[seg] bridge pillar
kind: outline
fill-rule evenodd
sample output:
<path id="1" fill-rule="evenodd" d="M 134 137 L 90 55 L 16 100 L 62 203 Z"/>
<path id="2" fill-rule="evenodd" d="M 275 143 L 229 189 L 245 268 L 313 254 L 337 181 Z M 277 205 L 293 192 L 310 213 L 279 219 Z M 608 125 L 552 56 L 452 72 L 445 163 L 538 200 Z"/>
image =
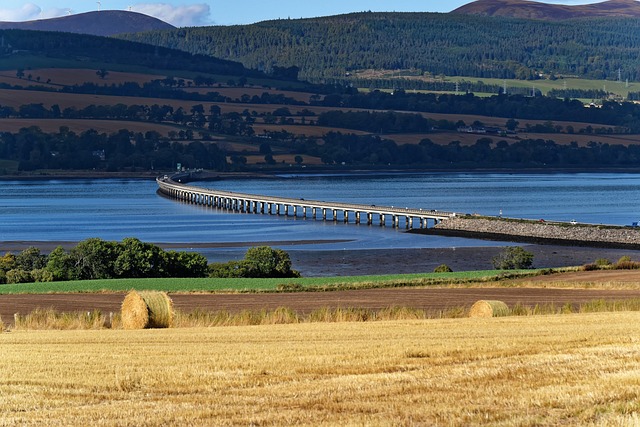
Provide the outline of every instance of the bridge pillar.
<path id="1" fill-rule="evenodd" d="M 359 211 L 355 213 L 355 222 L 356 224 L 360 224 L 360 213 Z"/>
<path id="2" fill-rule="evenodd" d="M 326 221 L 326 208 L 322 208 L 322 219 Z"/>
<path id="3" fill-rule="evenodd" d="M 384 214 L 380 214 L 379 223 L 380 226 L 385 226 L 385 223 L 386 219 Z"/>
<path id="4" fill-rule="evenodd" d="M 371 212 L 367 212 L 367 225 L 372 225 L 373 219 L 373 214 Z"/>
<path id="5" fill-rule="evenodd" d="M 343 213 L 343 219 L 344 223 L 348 223 L 349 219 L 349 214 L 347 210 L 344 210 Z"/>
<path id="6" fill-rule="evenodd" d="M 332 219 L 334 222 L 337 221 L 337 209 L 332 209 Z"/>
<path id="7" fill-rule="evenodd" d="M 281 205 L 278 203 L 275 204 L 276 208 L 276 214 L 279 215 L 280 215 L 281 211 L 280 213 Z"/>
<path id="8" fill-rule="evenodd" d="M 399 216 L 397 215 L 393 215 L 392 218 L 392 226 L 393 228 L 397 228 L 399 225 Z"/>
<path id="9" fill-rule="evenodd" d="M 296 217 L 297 217 L 297 210 L 298 206 L 296 205 L 294 205 L 293 208 L 293 216 Z"/>
<path id="10" fill-rule="evenodd" d="M 409 216 L 407 216 L 406 219 L 406 229 L 412 229 L 413 227 L 413 218 Z"/>
<path id="11" fill-rule="evenodd" d="M 302 207 L 303 211 L 303 216 L 306 220 L 307 216 L 307 207 L 305 206 Z"/>

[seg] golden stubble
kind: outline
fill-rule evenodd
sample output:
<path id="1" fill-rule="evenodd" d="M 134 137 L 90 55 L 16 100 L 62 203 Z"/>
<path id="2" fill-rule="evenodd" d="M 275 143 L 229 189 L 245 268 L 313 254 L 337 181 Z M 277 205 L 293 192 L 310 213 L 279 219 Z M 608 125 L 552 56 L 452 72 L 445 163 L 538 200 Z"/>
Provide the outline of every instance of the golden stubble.
<path id="1" fill-rule="evenodd" d="M 640 406 L 640 314 L 628 312 L 521 317 L 356 323 L 329 323 L 130 331 L 120 330 L 78 331 L 16 331 L 0 335 L 0 425 L 478 425 L 626 425 L 638 421 Z"/>

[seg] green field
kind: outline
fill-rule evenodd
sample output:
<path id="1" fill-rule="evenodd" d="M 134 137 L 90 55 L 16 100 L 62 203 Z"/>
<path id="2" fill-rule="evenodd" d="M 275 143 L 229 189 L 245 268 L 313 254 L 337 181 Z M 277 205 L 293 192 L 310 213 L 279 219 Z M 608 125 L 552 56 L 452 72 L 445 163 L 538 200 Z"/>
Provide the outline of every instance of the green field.
<path id="1" fill-rule="evenodd" d="M 506 278 L 523 277 L 541 274 L 540 270 L 490 270 L 486 271 L 476 271 L 445 273 L 362 276 L 302 278 L 235 279 L 225 278 L 189 278 L 117 279 L 0 285 L 0 294 L 39 293 L 80 293 L 103 292 L 125 292 L 132 289 L 141 290 L 152 290 L 172 292 L 260 292 L 295 291 L 326 291 L 342 289 L 354 289 L 411 286 L 444 285 L 455 283 L 460 284 L 474 282 L 494 281 Z"/>
<path id="2" fill-rule="evenodd" d="M 566 89 L 599 90 L 605 90 L 616 94 L 626 98 L 629 92 L 633 92 L 640 91 L 640 83 L 636 82 L 629 82 L 628 87 L 625 81 L 620 82 L 608 80 L 592 80 L 576 78 L 563 78 L 565 79 L 550 80 L 546 79 L 527 81 L 529 80 L 506 80 L 507 89 L 516 87 L 519 88 L 534 88 L 546 95 L 551 89 L 564 90 L 566 82 Z M 467 77 L 456 76 L 447 78 L 444 80 L 453 82 L 460 81 L 481 81 L 487 84 L 502 86 L 505 84 L 505 79 L 500 79 L 484 78 L 480 79 Z"/>

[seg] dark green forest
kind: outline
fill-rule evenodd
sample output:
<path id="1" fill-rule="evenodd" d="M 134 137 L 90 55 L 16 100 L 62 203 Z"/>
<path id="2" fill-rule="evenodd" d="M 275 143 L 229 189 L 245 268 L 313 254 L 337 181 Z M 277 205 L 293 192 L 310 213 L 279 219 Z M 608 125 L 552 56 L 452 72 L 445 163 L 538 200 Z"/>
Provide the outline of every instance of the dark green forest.
<path id="1" fill-rule="evenodd" d="M 351 14 L 310 19 L 266 21 L 250 25 L 183 28 L 121 36 L 127 39 L 241 62 L 244 66 L 269 72 L 275 67 L 300 67 L 300 78 L 316 82 L 344 78 L 346 72 L 359 69 L 412 69 L 438 75 L 527 79 L 536 79 L 540 74 L 588 77 L 594 79 L 615 79 L 620 68 L 622 80 L 640 81 L 638 54 L 640 50 L 640 20 L 629 18 L 603 18 L 579 19 L 556 22 L 432 13 L 380 13 L 364 12 Z"/>
<path id="2" fill-rule="evenodd" d="M 40 55 L 46 58 L 56 58 L 88 64 L 95 62 L 103 64 L 122 64 L 156 70 L 165 70 L 186 71 L 243 77 L 266 78 L 264 73 L 248 69 L 238 62 L 220 59 L 204 55 L 193 55 L 185 51 L 165 48 L 146 44 L 104 37 L 57 32 L 51 32 L 20 30 L 0 30 L 0 58 L 13 59 L 17 55 Z"/>

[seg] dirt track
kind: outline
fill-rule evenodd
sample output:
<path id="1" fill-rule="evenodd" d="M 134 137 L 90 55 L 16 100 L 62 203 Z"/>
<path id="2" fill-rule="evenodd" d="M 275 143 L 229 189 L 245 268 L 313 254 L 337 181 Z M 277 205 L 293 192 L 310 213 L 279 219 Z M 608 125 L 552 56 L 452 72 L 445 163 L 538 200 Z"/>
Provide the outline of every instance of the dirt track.
<path id="1" fill-rule="evenodd" d="M 526 287 L 422 288 L 402 288 L 325 292 L 225 294 L 171 294 L 176 308 L 187 312 L 196 309 L 237 311 L 259 309 L 274 309 L 278 307 L 288 307 L 303 314 L 318 308 L 352 307 L 378 309 L 394 306 L 401 306 L 434 311 L 455 307 L 468 307 L 480 299 L 494 299 L 503 301 L 511 306 L 517 303 L 528 305 L 551 303 L 559 304 L 570 303 L 578 304 L 599 299 L 612 300 L 621 300 L 640 297 L 640 270 L 612 270 L 568 273 L 513 280 L 514 284 Z M 0 295 L 0 318 L 6 323 L 12 323 L 14 313 L 26 314 L 37 308 L 51 308 L 62 312 L 99 310 L 105 313 L 118 311 L 125 295 L 121 293 L 85 293 L 81 294 L 46 294 Z M 561 283 L 565 286 L 574 283 L 604 284 L 609 287 L 626 289 L 590 289 L 554 288 L 554 283 Z"/>

